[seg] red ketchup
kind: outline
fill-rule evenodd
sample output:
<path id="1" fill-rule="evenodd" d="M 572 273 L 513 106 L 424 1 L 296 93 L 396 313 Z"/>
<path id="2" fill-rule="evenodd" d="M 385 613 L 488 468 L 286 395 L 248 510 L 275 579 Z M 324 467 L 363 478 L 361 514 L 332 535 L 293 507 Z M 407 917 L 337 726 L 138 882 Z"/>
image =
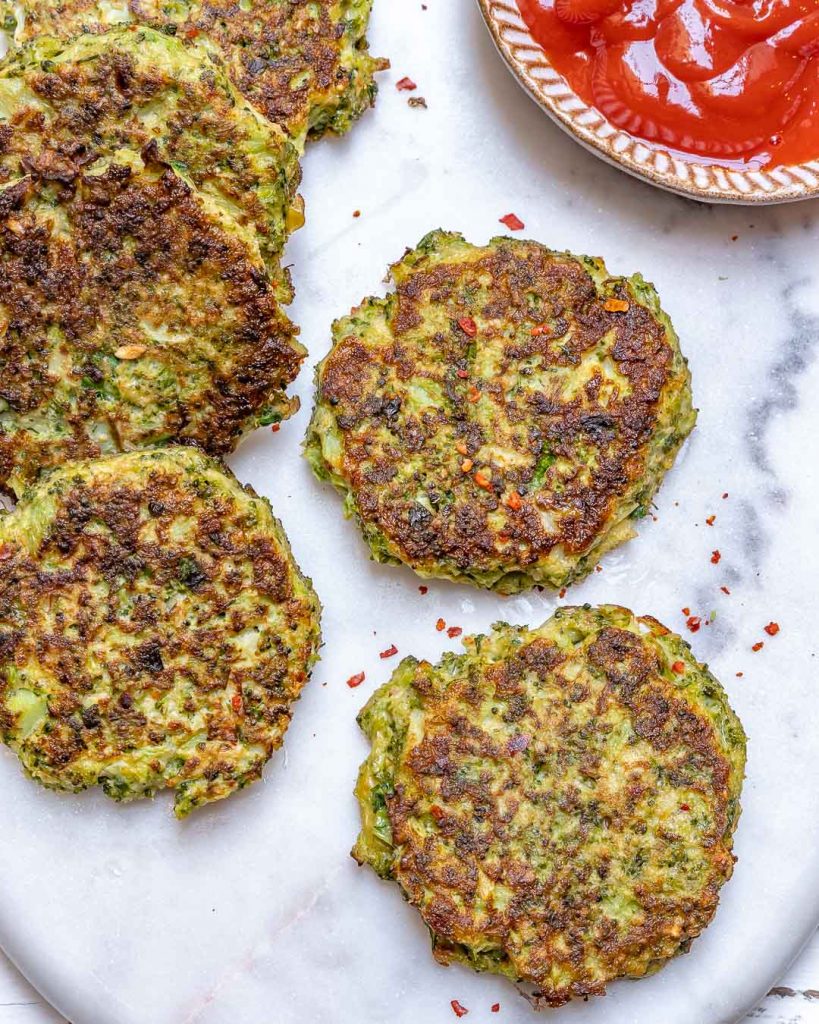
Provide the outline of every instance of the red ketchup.
<path id="1" fill-rule="evenodd" d="M 517 0 L 522 16 L 554 67 L 585 102 L 599 110 L 612 124 L 643 140 L 705 161 L 741 167 L 767 168 L 819 159 L 819 0 Z"/>

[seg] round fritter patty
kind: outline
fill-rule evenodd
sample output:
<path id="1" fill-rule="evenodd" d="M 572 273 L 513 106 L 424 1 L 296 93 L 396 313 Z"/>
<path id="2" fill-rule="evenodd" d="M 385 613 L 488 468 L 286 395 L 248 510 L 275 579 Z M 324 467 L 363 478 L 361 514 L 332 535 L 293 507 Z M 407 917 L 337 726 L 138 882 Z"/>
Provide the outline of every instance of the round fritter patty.
<path id="1" fill-rule="evenodd" d="M 281 741 L 318 649 L 320 605 L 309 581 L 299 571 L 282 528 L 266 501 L 243 489 L 223 467 L 193 449 L 169 448 L 77 463 L 52 472 L 27 493 L 13 512 L 0 520 L 0 732 L 32 778 L 49 787 L 75 792 L 100 783 L 105 793 L 119 801 L 145 796 L 165 787 L 175 789 L 175 812 L 180 818 L 203 803 L 219 799 L 256 780 Z"/>
<path id="2" fill-rule="evenodd" d="M 406 563 L 422 576 L 443 576 L 511 593 L 534 584 L 564 585 L 589 573 L 603 552 L 634 536 L 633 522 L 644 514 L 696 418 L 691 406 L 690 376 L 675 333 L 652 287 L 640 277 L 610 277 L 602 261 L 552 251 L 535 242 L 496 238 L 484 247 L 471 246 L 458 234 L 435 231 L 390 269 L 396 290 L 385 298 L 370 298 L 333 325 L 333 348 L 318 368 L 316 405 L 305 452 L 318 477 L 332 481 L 346 496 L 346 512 L 356 515 L 375 560 Z"/>
<path id="3" fill-rule="evenodd" d="M 235 231 L 214 200 L 198 192 L 172 170 L 155 163 L 140 170 L 115 161 L 82 171 L 67 182 L 26 177 L 0 190 L 0 491 L 20 493 L 43 466 L 177 440 L 194 442 L 213 454 L 229 453 L 246 430 L 286 418 L 298 405 L 283 390 L 295 378 L 305 352 L 277 301 L 274 287 L 256 254 Z"/>
<path id="4" fill-rule="evenodd" d="M 43 34 L 65 37 L 104 30 L 114 24 L 131 21 L 149 25 L 190 43 L 206 35 L 221 49 L 232 80 L 263 115 L 283 127 L 300 147 L 308 134 L 343 133 L 373 103 L 376 91 L 373 74 L 387 67 L 389 62 L 368 55 L 366 32 L 373 0 L 250 0 L 241 4 L 228 0 L 213 2 L 147 0 L 21 0 L 3 0 L 0 10 L 6 29 L 17 44 Z"/>
<path id="5" fill-rule="evenodd" d="M 466 655 L 446 654 L 437 666 L 407 657 L 358 718 L 373 745 L 356 788 L 363 826 L 352 855 L 401 887 L 432 933 L 434 956 L 442 963 L 460 962 L 535 985 L 539 1002 L 557 1007 L 574 997 L 601 994 L 611 979 L 644 976 L 687 948 L 715 914 L 720 888 L 733 872 L 732 837 L 737 822 L 745 759 L 745 736 L 720 684 L 691 654 L 688 645 L 657 622 L 615 606 L 562 608 L 538 630 L 498 624 L 491 635 L 468 638 Z"/>
<path id="6" fill-rule="evenodd" d="M 123 26 L 99 35 L 85 35 L 69 41 L 42 37 L 9 57 L 0 68 L 0 184 L 12 183 L 26 174 L 41 180 L 70 184 L 82 173 L 94 173 L 99 164 L 123 149 L 134 167 L 157 162 L 170 167 L 223 210 L 249 247 L 257 246 L 275 279 L 281 278 L 282 298 L 291 297 L 278 261 L 289 229 L 302 223 L 301 200 L 294 194 L 301 177 L 297 151 L 281 130 L 263 118 L 238 92 L 223 69 L 218 51 L 204 41 L 188 48 L 172 37 L 145 27 Z"/>

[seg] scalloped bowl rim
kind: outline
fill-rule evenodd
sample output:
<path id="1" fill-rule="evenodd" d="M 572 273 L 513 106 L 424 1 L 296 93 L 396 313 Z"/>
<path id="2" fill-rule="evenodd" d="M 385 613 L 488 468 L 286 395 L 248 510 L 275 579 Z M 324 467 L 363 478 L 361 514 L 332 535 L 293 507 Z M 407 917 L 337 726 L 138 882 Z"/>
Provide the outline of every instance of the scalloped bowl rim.
<path id="1" fill-rule="evenodd" d="M 659 187 L 700 201 L 751 205 L 794 202 L 819 196 L 819 159 L 802 164 L 778 167 L 768 171 L 739 169 L 698 162 L 639 139 L 612 125 L 598 109 L 589 106 L 576 94 L 551 64 L 540 46 L 532 37 L 514 0 L 476 0 L 496 47 L 518 82 L 550 117 L 579 143 L 599 157 L 632 175 Z"/>

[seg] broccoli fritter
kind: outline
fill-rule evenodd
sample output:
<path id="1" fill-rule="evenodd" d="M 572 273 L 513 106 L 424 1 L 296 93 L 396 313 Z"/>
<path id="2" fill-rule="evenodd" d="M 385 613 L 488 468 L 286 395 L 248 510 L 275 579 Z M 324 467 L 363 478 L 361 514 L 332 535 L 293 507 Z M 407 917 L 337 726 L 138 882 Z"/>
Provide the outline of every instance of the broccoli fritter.
<path id="1" fill-rule="evenodd" d="M 640 277 L 611 277 L 601 260 L 552 251 L 535 242 L 496 238 L 483 248 L 470 245 L 458 234 L 434 231 L 390 269 L 396 289 L 385 298 L 370 298 L 333 325 L 333 348 L 317 369 L 316 406 L 306 441 L 306 455 L 318 478 L 330 481 L 346 495 L 345 512 L 356 517 L 376 561 L 407 564 L 422 576 L 447 577 L 510 593 L 538 583 L 561 587 L 588 574 L 603 553 L 631 537 L 694 422 L 688 369 L 670 321 L 660 307 L 656 291 Z"/>
<path id="2" fill-rule="evenodd" d="M 264 116 L 281 126 L 301 149 L 307 136 L 319 136 L 325 132 L 344 133 L 374 101 L 376 90 L 373 74 L 387 67 L 389 62 L 369 56 L 366 33 L 373 0 L 264 0 L 201 2 L 146 0 L 2 0 L 0 14 L 14 42 L 20 43 L 44 34 L 64 37 L 98 32 L 115 25 L 130 22 L 146 24 L 193 45 L 206 36 L 219 47 L 233 82 Z"/>
<path id="3" fill-rule="evenodd" d="M 43 466 L 172 441 L 194 441 L 213 454 L 227 454 L 251 428 L 285 419 L 298 405 L 284 393 L 306 354 L 279 303 L 293 296 L 278 257 L 292 222 L 299 171 L 295 149 L 285 136 L 244 101 L 203 46 L 192 49 L 152 29 L 126 27 L 64 43 L 44 38 L 23 49 L 0 67 L 0 490 L 19 493 Z"/>
<path id="4" fill-rule="evenodd" d="M 24 177 L 0 191 L 0 492 L 20 493 L 42 468 L 76 459 L 182 440 L 195 443 L 214 454 L 228 453 L 248 429 L 288 417 L 298 404 L 283 390 L 296 377 L 304 352 L 261 264 L 211 201 L 170 169 L 154 164 L 141 170 L 114 161 L 79 173 L 68 182 Z"/>
<path id="5" fill-rule="evenodd" d="M 562 608 L 538 630 L 497 624 L 491 635 L 468 638 L 465 654 L 446 653 L 438 665 L 405 657 L 388 683 L 375 693 L 358 718 L 373 747 L 360 772 L 357 790 L 363 825 L 352 855 L 397 884 L 431 931 L 434 956 L 443 964 L 457 962 L 534 985 L 538 1004 L 558 1006 L 575 997 L 601 994 L 612 979 L 647 975 L 687 948 L 714 917 L 721 887 L 733 871 L 732 846 L 745 763 L 745 736 L 720 684 L 692 655 L 687 644 L 656 621 L 615 606 Z"/>
<path id="6" fill-rule="evenodd" d="M 279 279 L 285 301 L 292 296 L 278 261 L 290 228 L 302 223 L 301 200 L 295 194 L 301 176 L 296 149 L 282 131 L 259 115 L 230 82 L 216 50 L 204 40 L 188 48 L 172 37 L 148 28 L 122 26 L 100 35 L 85 35 L 69 41 L 42 37 L 9 56 L 0 68 L 0 184 L 9 184 L 27 175 L 42 181 L 70 184 L 81 174 L 94 176 L 99 166 L 121 150 L 120 162 L 129 161 L 135 168 L 150 163 L 169 167 L 222 210 L 249 248 L 258 248 L 273 277 Z"/>
<path id="7" fill-rule="evenodd" d="M 107 795 L 121 801 L 146 796 L 166 787 L 175 790 L 175 812 L 180 818 L 199 805 L 227 796 L 257 779 L 283 737 L 318 650 L 320 605 L 311 585 L 296 566 L 282 528 L 266 501 L 243 489 L 226 470 L 201 453 L 185 448 L 168 448 L 75 463 L 45 475 L 0 522 L 0 732 L 31 777 L 47 787 L 75 792 L 99 784 Z"/>

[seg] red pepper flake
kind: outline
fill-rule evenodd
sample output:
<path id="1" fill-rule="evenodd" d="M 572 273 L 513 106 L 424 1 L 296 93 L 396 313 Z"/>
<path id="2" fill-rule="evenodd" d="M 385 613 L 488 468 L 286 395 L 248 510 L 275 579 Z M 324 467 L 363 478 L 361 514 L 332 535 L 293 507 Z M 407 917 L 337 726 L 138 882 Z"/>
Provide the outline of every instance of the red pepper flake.
<path id="1" fill-rule="evenodd" d="M 242 711 L 243 703 L 241 695 L 237 693 L 231 698 L 231 702 L 233 710 L 238 713 Z"/>
<path id="2" fill-rule="evenodd" d="M 279 423 L 275 423 L 271 425 L 271 432 L 277 432 L 281 429 L 281 425 Z"/>
<path id="3" fill-rule="evenodd" d="M 479 390 L 476 385 L 472 384 L 469 388 L 467 392 L 467 400 L 473 404 L 477 402 L 480 398 L 481 394 Z"/>
<path id="4" fill-rule="evenodd" d="M 688 617 L 691 613 L 689 607 L 683 607 L 681 610 L 683 615 Z"/>
<path id="5" fill-rule="evenodd" d="M 677 674 L 684 674 L 685 670 L 685 665 L 683 661 L 678 660 L 673 663 L 671 667 L 673 672 Z"/>
<path id="6" fill-rule="evenodd" d="M 735 674 L 737 678 L 742 678 L 744 674 L 742 671 L 739 671 Z"/>
<path id="7" fill-rule="evenodd" d="M 428 589 L 430 589 L 425 585 L 419 585 L 418 589 L 421 595 L 425 595 L 428 593 Z"/>
<path id="8" fill-rule="evenodd" d="M 700 629 L 702 621 L 700 617 L 696 616 L 689 616 L 686 622 L 686 626 L 692 633 L 696 633 Z"/>
<path id="9" fill-rule="evenodd" d="M 601 564 L 597 564 L 595 567 L 595 572 L 599 573 L 603 571 L 603 568 Z"/>
<path id="10" fill-rule="evenodd" d="M 613 298 L 605 299 L 604 305 L 604 309 L 609 312 L 626 312 L 629 308 L 629 302 L 624 300 Z"/>
<path id="11" fill-rule="evenodd" d="M 549 325 L 544 323 L 535 326 L 530 330 L 530 336 L 549 335 L 552 333 L 552 329 Z"/>
<path id="12" fill-rule="evenodd" d="M 680 810 L 684 811 L 685 812 L 689 812 L 691 808 L 689 807 L 691 806 L 686 803 L 681 803 L 680 806 Z"/>
<path id="13" fill-rule="evenodd" d="M 721 559 L 721 553 L 718 549 L 713 551 L 710 559 L 712 564 L 718 564 Z"/>
<path id="14" fill-rule="evenodd" d="M 448 637 L 452 639 L 456 638 L 462 634 L 463 630 L 461 627 L 454 626 L 447 629 L 447 633 Z"/>
<path id="15" fill-rule="evenodd" d="M 731 593 L 728 587 L 724 585 L 720 587 L 720 589 L 724 594 L 729 595 Z"/>
<path id="16" fill-rule="evenodd" d="M 507 506 L 514 511 L 518 511 L 522 506 L 522 502 L 520 494 L 516 491 L 512 491 L 509 495 L 506 501 Z"/>
<path id="17" fill-rule="evenodd" d="M 346 685 L 350 688 L 355 688 L 362 684 L 365 679 L 365 674 L 363 671 L 352 676 L 347 680 Z"/>
<path id="18" fill-rule="evenodd" d="M 712 514 L 712 515 L 708 516 L 705 521 L 708 526 L 713 526 L 716 518 L 716 516 Z"/>
<path id="19" fill-rule="evenodd" d="M 359 210 L 355 210 L 352 215 L 355 218 L 359 218 L 361 215 L 361 211 Z"/>
<path id="20" fill-rule="evenodd" d="M 729 497 L 729 493 L 728 492 L 724 492 L 721 497 L 722 497 L 723 500 L 728 498 Z"/>
<path id="21" fill-rule="evenodd" d="M 446 623 L 443 618 L 439 618 L 436 623 L 436 631 L 442 632 L 446 627 Z"/>
<path id="22" fill-rule="evenodd" d="M 764 641 L 759 641 L 752 646 L 752 651 L 756 653 L 760 651 L 764 646 Z"/>
<path id="23" fill-rule="evenodd" d="M 470 317 L 459 318 L 457 322 L 462 331 L 470 337 L 475 337 L 478 332 L 478 328 L 476 322 Z"/>
<path id="24" fill-rule="evenodd" d="M 193 39 L 197 37 L 200 31 L 196 26 L 191 26 L 183 30 L 183 36 L 188 39 Z"/>
<path id="25" fill-rule="evenodd" d="M 438 805 L 430 805 L 430 813 L 432 817 L 437 821 L 435 822 L 440 822 L 445 817 L 445 813 L 443 809 Z"/>
<path id="26" fill-rule="evenodd" d="M 462 1005 L 458 1000 L 453 999 L 450 1004 L 455 1015 L 460 1018 L 468 1014 L 469 1010 Z"/>
<path id="27" fill-rule="evenodd" d="M 514 231 L 522 230 L 525 226 L 523 222 L 513 213 L 509 213 L 500 218 L 499 217 L 499 222 L 505 225 L 509 230 Z"/>
<path id="28" fill-rule="evenodd" d="M 567 592 L 567 587 L 562 587 L 564 588 L 561 588 L 558 595 L 561 599 L 565 597 Z"/>
<path id="29" fill-rule="evenodd" d="M 406 76 L 396 82 L 396 87 L 398 91 L 414 91 L 417 87 L 416 83 L 411 79 Z"/>
<path id="30" fill-rule="evenodd" d="M 465 369 L 458 368 L 456 372 L 457 377 L 461 379 L 467 379 L 470 373 Z"/>
<path id="31" fill-rule="evenodd" d="M 486 490 L 492 490 L 492 483 L 490 479 L 480 471 L 479 471 L 474 474 L 473 479 L 476 485 Z"/>
<path id="32" fill-rule="evenodd" d="M 492 1013 L 498 1013 L 500 1010 L 500 1004 L 498 1003 L 494 1003 L 490 1008 Z"/>
<path id="33" fill-rule="evenodd" d="M 764 627 L 764 631 L 770 636 L 772 637 L 778 634 L 780 630 L 779 624 L 773 621 L 771 621 Z"/>
<path id="34" fill-rule="evenodd" d="M 398 653 L 398 648 L 393 644 L 388 648 L 380 653 L 379 657 L 382 659 L 387 659 L 394 656 Z"/>

